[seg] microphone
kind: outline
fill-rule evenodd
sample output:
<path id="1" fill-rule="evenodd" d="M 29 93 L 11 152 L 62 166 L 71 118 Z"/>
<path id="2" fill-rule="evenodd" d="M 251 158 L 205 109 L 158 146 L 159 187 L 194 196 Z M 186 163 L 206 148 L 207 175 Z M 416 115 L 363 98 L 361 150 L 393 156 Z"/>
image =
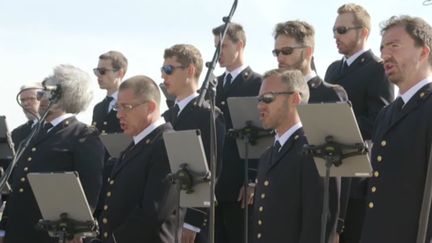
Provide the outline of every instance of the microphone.
<path id="1" fill-rule="evenodd" d="M 48 91 L 52 91 L 50 92 L 55 91 L 61 86 L 57 85 L 51 85 L 43 84 L 43 90 Z"/>
<path id="2" fill-rule="evenodd" d="M 59 84 L 47 84 L 46 80 L 42 82 L 42 83 L 44 95 L 46 95 L 48 99 L 52 102 L 57 102 L 61 97 L 61 85 Z"/>

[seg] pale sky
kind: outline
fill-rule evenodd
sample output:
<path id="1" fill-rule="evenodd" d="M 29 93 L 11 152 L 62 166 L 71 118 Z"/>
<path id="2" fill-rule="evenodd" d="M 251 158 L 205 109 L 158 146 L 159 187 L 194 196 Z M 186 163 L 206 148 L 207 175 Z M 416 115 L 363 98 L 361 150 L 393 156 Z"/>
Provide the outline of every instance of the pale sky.
<path id="1" fill-rule="evenodd" d="M 227 15 L 234 0 L 153 0 L 125 0 L 121 1 L 105 0 L 77 0 L 73 1 L 51 0 L 27 1 L 18 0 L 12 1 L 0 0 L 0 68 L 3 74 L 0 88 L 2 92 L 0 114 L 6 116 L 11 130 L 26 120 L 20 108 L 16 103 L 15 98 L 21 84 L 40 81 L 52 73 L 52 68 L 60 64 L 72 64 L 90 73 L 94 82 L 94 99 L 86 111 L 78 116 L 81 121 L 90 123 L 93 105 L 104 98 L 105 92 L 99 89 L 91 68 L 96 67 L 99 55 L 110 50 L 121 51 L 129 60 L 129 67 L 125 78 L 140 74 L 150 76 L 158 83 L 162 82 L 159 71 L 163 61 L 163 50 L 175 44 L 184 43 L 195 45 L 202 53 L 205 62 L 210 61 L 214 51 L 212 28 L 223 23 L 221 18 Z M 255 71 L 262 73 L 277 66 L 276 60 L 271 53 L 274 43 L 272 32 L 277 23 L 289 20 L 303 20 L 315 26 L 316 36 L 315 59 L 319 75 L 323 76 L 328 65 L 333 61 L 341 58 L 337 51 L 332 33 L 337 8 L 347 2 L 339 0 L 324 1 L 314 0 L 293 1 L 289 0 L 239 0 L 236 12 L 232 20 L 243 25 L 247 34 L 246 61 Z M 379 56 L 379 47 L 381 38 L 379 34 L 379 23 L 394 15 L 406 14 L 421 17 L 432 24 L 431 7 L 422 5 L 425 0 L 398 0 L 394 1 L 360 0 L 355 2 L 366 8 L 372 17 L 372 30 L 369 40 L 369 47 Z M 219 75 L 224 71 L 217 68 L 214 75 Z M 202 80 L 207 70 L 203 69 Z"/>

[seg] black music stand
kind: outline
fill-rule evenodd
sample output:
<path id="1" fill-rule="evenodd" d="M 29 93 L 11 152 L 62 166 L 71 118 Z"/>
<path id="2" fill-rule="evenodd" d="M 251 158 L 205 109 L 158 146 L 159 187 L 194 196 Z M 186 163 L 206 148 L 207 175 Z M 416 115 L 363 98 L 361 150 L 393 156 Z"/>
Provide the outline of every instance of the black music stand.
<path id="1" fill-rule="evenodd" d="M 7 168 L 9 164 L 13 159 L 15 155 L 14 145 L 8 127 L 5 116 L 0 116 L 0 176 L 3 176 L 4 172 L 4 168 Z M 8 194 L 11 192 L 11 188 L 9 184 L 6 181 L 6 184 L 3 189 L 2 188 L 1 194 Z"/>
<path id="2" fill-rule="evenodd" d="M 237 147 L 239 152 L 239 157 L 245 160 L 244 169 L 244 181 L 243 185 L 244 195 L 244 228 L 245 226 L 244 234 L 245 242 L 248 242 L 248 205 L 247 190 L 249 182 L 249 159 L 259 159 L 263 153 L 274 141 L 274 137 L 271 130 L 266 130 L 262 128 L 257 107 L 258 102 L 257 97 L 229 97 L 227 100 L 233 126 L 232 130 L 228 132 L 228 136 L 232 136 L 236 138 Z"/>
<path id="3" fill-rule="evenodd" d="M 94 219 L 83 190 L 77 172 L 54 172 L 52 173 L 29 173 L 27 176 L 34 195 L 37 202 L 43 218 L 39 222 L 36 226 L 38 229 L 47 231 L 50 237 L 54 238 L 58 238 L 58 242 L 63 243 L 74 238 L 74 236 L 91 237 L 97 236 L 98 232 L 98 227 L 97 220 Z M 59 192 L 68 192 L 66 193 L 57 193 Z"/>
<path id="4" fill-rule="evenodd" d="M 210 207 L 210 185 L 209 178 L 211 173 L 208 167 L 199 129 L 197 130 L 182 130 L 184 131 L 166 132 L 163 135 L 169 161 L 172 173 L 171 175 L 173 179 L 180 179 L 181 186 L 180 201 L 180 206 L 185 207 Z M 185 179 L 181 177 L 185 175 Z"/>
<path id="5" fill-rule="evenodd" d="M 329 177 L 370 177 L 372 172 L 372 168 L 369 160 L 368 149 L 363 140 L 353 112 L 350 103 L 341 102 L 339 103 L 309 104 L 298 106 L 298 110 L 309 145 L 305 145 L 304 152 L 313 156 L 320 176 L 324 178 L 324 191 L 323 208 L 321 222 L 321 243 L 325 243 L 326 224 L 328 215 L 329 199 Z"/>
<path id="6" fill-rule="evenodd" d="M 211 173 L 208 167 L 199 129 L 198 130 L 182 130 L 184 131 L 165 132 L 163 136 L 172 173 L 167 176 L 177 187 L 179 195 L 179 207 L 189 208 L 194 207 L 211 207 L 212 197 L 214 202 L 214 195 L 211 195 L 210 188 L 211 187 L 210 180 Z M 213 232 L 214 228 L 213 225 L 209 225 L 209 230 Z M 181 223 L 179 217 L 177 220 L 177 224 Z M 178 242 L 177 234 L 174 242 Z M 177 210 L 179 215 L 180 215 L 179 210 Z"/>

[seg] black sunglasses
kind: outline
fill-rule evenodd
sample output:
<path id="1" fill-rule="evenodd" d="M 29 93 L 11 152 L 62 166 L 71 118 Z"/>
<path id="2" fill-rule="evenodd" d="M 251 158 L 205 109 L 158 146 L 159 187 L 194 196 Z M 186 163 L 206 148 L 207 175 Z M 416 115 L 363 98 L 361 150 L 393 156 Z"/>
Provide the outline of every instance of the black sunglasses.
<path id="1" fill-rule="evenodd" d="M 165 73 L 167 75 L 171 75 L 174 71 L 177 67 L 178 68 L 184 69 L 186 67 L 182 66 L 177 66 L 169 65 L 165 65 L 161 67 L 161 72 Z"/>
<path id="2" fill-rule="evenodd" d="M 100 76 L 104 75 L 109 71 L 115 72 L 119 70 L 118 69 L 114 69 L 100 68 L 94 68 L 93 71 L 96 76 Z"/>
<path id="3" fill-rule="evenodd" d="M 280 54 L 287 55 L 291 55 L 293 53 L 294 49 L 306 48 L 305 47 L 307 46 L 297 46 L 295 47 L 284 47 L 280 49 L 276 49 L 272 50 L 273 55 L 276 57 Z"/>
<path id="4" fill-rule="evenodd" d="M 360 29 L 364 27 L 360 26 L 356 26 L 352 27 L 340 26 L 341 27 L 337 27 L 333 28 L 333 33 L 336 34 L 336 33 L 341 35 L 346 34 L 349 30 L 356 29 Z"/>
<path id="5" fill-rule="evenodd" d="M 276 98 L 276 96 L 281 95 L 290 95 L 296 93 L 293 91 L 288 91 L 284 92 L 269 92 L 257 97 L 258 101 L 258 102 L 262 102 L 268 104 L 272 103 Z"/>
<path id="6" fill-rule="evenodd" d="M 36 99 L 39 101 L 41 101 L 43 99 L 50 99 L 51 97 L 51 93 L 49 91 L 45 90 L 41 90 L 37 91 L 36 95 Z"/>

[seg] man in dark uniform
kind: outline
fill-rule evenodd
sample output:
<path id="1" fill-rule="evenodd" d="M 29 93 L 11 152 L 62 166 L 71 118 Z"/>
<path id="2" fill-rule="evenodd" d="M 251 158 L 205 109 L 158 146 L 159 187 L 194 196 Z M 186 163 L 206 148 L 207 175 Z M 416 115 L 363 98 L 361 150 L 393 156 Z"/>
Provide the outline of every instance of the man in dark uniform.
<path id="1" fill-rule="evenodd" d="M 170 172 L 170 168 L 162 136 L 164 132 L 173 131 L 171 125 L 165 122 L 160 115 L 160 93 L 158 87 L 153 80 L 146 76 L 135 76 L 121 83 L 119 91 L 118 102 L 115 107 L 121 127 L 125 134 L 133 138 L 133 142 L 124 151 L 118 163 L 116 163 L 107 182 L 106 199 L 99 219 L 100 231 L 100 237 L 103 242 L 132 243 L 139 242 L 170 243 L 174 242 L 176 227 L 176 214 L 175 209 L 178 201 L 175 191 L 170 182 L 166 177 Z"/>
<path id="2" fill-rule="evenodd" d="M 107 91 L 106 97 L 94 107 L 93 112 L 92 125 L 96 127 L 101 134 L 118 133 L 122 132 L 119 122 L 116 116 L 117 112 L 113 108 L 117 100 L 119 87 L 128 67 L 128 62 L 124 55 L 117 51 L 110 51 L 99 56 L 98 66 L 93 70 L 95 75 L 97 76 L 99 87 Z M 103 180 L 105 182 L 110 174 L 112 169 L 118 158 L 111 158 L 107 150 L 106 153 L 104 165 Z M 106 184 L 104 183 L 101 195 L 95 212 L 95 217 L 98 217 L 105 199 L 105 195 L 104 193 Z"/>
<path id="3" fill-rule="evenodd" d="M 23 85 L 20 89 L 19 99 L 25 115 L 28 120 L 27 122 L 14 129 L 11 133 L 12 139 L 16 150 L 21 142 L 30 134 L 31 130 L 38 120 L 39 116 L 38 111 L 40 102 L 37 98 L 37 92 L 42 89 L 41 83 L 34 83 L 27 85 Z"/>
<path id="4" fill-rule="evenodd" d="M 216 195 L 218 202 L 216 209 L 216 228 L 215 230 L 216 242 L 221 243 L 235 243 L 244 242 L 244 214 L 242 208 L 244 204 L 243 199 L 247 198 L 243 196 L 244 168 L 244 160 L 240 159 L 235 138 L 227 136 L 224 141 L 222 169 L 216 185 Z M 219 62 L 220 66 L 226 68 L 225 73 L 218 77 L 216 103 L 223 113 L 227 130 L 233 128 L 227 101 L 227 97 L 257 96 L 263 78 L 244 63 L 244 51 L 246 43 L 246 37 L 242 26 L 235 23 L 231 23 L 226 33 L 222 46 Z M 216 47 L 220 42 L 223 25 L 213 29 L 214 38 Z M 249 160 L 249 168 L 255 170 L 257 165 L 257 160 Z M 253 174 L 249 172 L 251 180 L 255 180 Z"/>
<path id="5" fill-rule="evenodd" d="M 276 133 L 274 145 L 265 151 L 259 162 L 257 181 L 254 200 L 253 221 L 253 233 L 250 240 L 255 243 L 263 242 L 280 243 L 306 243 L 319 242 L 320 234 L 320 224 L 322 197 L 322 181 L 311 157 L 302 155 L 303 146 L 307 143 L 296 107 L 300 104 L 306 104 L 309 97 L 309 91 L 301 72 L 297 70 L 284 71 L 280 69 L 270 71 L 265 74 L 258 98 L 258 108 L 262 125 L 267 129 L 274 129 Z"/>
<path id="6" fill-rule="evenodd" d="M 98 129 L 100 133 L 118 133 L 122 132 L 116 115 L 116 111 L 112 109 L 117 100 L 119 86 L 126 73 L 128 65 L 128 61 L 122 53 L 115 51 L 110 51 L 99 56 L 99 60 L 97 68 L 94 69 L 94 74 L 97 76 L 99 87 L 107 91 L 106 98 L 94 106 L 92 124 Z"/>
<path id="7" fill-rule="evenodd" d="M 365 140 L 370 140 L 372 135 L 372 128 L 377 115 L 380 110 L 394 99 L 393 85 L 386 78 L 381 60 L 373 54 L 371 50 L 366 49 L 367 40 L 370 33 L 371 25 L 370 15 L 363 7 L 355 4 L 344 4 L 337 10 L 338 14 L 333 29 L 334 36 L 339 53 L 344 55 L 343 59 L 333 62 L 326 71 L 325 80 L 334 84 L 339 84 L 344 87 L 352 104 L 353 110 L 363 138 Z M 341 235 L 340 243 L 355 243 L 359 242 L 364 215 L 365 206 L 366 180 L 354 178 L 351 183 L 351 178 L 343 178 L 341 190 L 341 202 L 349 200 L 348 204 L 342 205 L 338 222 L 337 230 Z"/>
<path id="8" fill-rule="evenodd" d="M 29 147 L 25 150 L 17 163 L 10 180 L 13 191 L 8 198 L 1 223 L 5 233 L 5 242 L 12 243 L 36 242 L 44 243 L 58 241 L 48 237 L 48 232 L 36 230 L 35 226 L 42 217 L 27 178 L 27 174 L 31 172 L 54 172 L 77 171 L 89 204 L 94 210 L 102 183 L 102 171 L 104 152 L 104 148 L 96 130 L 78 121 L 74 115 L 84 110 L 90 102 L 92 96 L 90 75 L 77 68 L 69 65 L 60 65 L 54 69 L 54 74 L 45 79 L 44 86 L 56 86 L 61 92 L 58 100 L 48 111 L 48 97 L 51 93 L 47 90 L 40 103 L 39 112 L 41 116 L 47 111 L 48 113 L 44 126 L 32 140 Z"/>
<path id="9" fill-rule="evenodd" d="M 289 70 L 297 69 L 301 71 L 304 77 L 305 82 L 307 82 L 309 88 L 310 96 L 308 103 L 346 102 L 348 98 L 346 91 L 342 86 L 328 83 L 321 79 L 312 68 L 314 50 L 315 46 L 315 41 L 314 37 L 315 33 L 313 26 L 303 21 L 288 21 L 286 22 L 277 24 L 274 32 L 275 42 L 275 47 L 273 53 L 277 59 L 280 69 Z M 340 186 L 340 178 L 330 178 L 330 211 L 327 228 L 327 236 L 336 237 L 335 233 L 336 227 L 336 221 L 340 206 L 338 193 Z"/>
<path id="10" fill-rule="evenodd" d="M 210 163 L 210 108 L 208 103 L 204 103 L 204 107 L 198 107 L 193 104 L 199 95 L 197 94 L 199 77 L 203 67 L 203 61 L 200 53 L 198 49 L 191 45 L 183 44 L 179 44 L 166 49 L 164 53 L 164 62 L 161 71 L 168 94 L 176 96 L 175 105 L 163 114 L 164 119 L 173 125 L 174 130 L 180 130 L 199 129 L 206 154 L 207 162 Z M 184 222 L 182 236 L 182 243 L 205 242 L 209 242 L 207 222 L 208 210 L 204 208 L 193 208 L 187 210 Z M 217 158 L 221 160 L 222 156 L 223 143 L 225 135 L 225 125 L 223 117 L 219 109 L 216 109 L 217 151 Z"/>
<path id="11" fill-rule="evenodd" d="M 426 171 L 430 165 L 430 152 L 432 140 L 432 27 L 423 19 L 409 16 L 391 17 L 382 26 L 381 57 L 383 58 L 385 72 L 391 82 L 399 87 L 399 97 L 391 104 L 383 109 L 378 115 L 373 138 L 372 159 L 373 175 L 368 184 L 367 193 L 367 206 L 361 241 L 363 243 L 377 243 L 388 242 L 397 243 L 416 242 L 419 225 L 419 219 L 425 186 Z M 426 242 L 432 242 L 431 225 L 429 220 Z"/>

